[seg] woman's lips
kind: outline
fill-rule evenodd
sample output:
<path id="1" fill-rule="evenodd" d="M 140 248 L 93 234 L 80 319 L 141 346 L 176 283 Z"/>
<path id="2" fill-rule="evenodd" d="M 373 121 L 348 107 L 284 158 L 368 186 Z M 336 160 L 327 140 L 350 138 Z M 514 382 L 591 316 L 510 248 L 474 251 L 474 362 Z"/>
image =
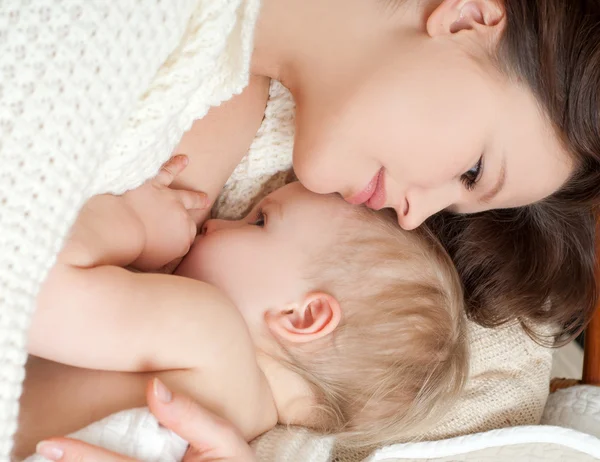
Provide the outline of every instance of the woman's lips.
<path id="1" fill-rule="evenodd" d="M 381 169 L 379 173 L 377 181 L 374 192 L 370 198 L 366 203 L 367 206 L 372 209 L 377 210 L 384 208 L 386 200 L 385 181 L 384 169 Z"/>
<path id="2" fill-rule="evenodd" d="M 386 198 L 384 182 L 383 168 L 382 167 L 362 191 L 346 199 L 347 202 L 354 205 L 364 204 L 373 209 L 378 210 L 384 207 Z"/>

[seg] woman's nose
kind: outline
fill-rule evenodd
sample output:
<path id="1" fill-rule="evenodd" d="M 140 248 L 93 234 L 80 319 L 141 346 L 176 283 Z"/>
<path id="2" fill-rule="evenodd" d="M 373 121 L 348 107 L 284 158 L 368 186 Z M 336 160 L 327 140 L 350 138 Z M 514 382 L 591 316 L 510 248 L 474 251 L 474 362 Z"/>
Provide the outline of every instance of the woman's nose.
<path id="1" fill-rule="evenodd" d="M 406 230 L 412 230 L 418 227 L 431 216 L 449 207 L 455 203 L 457 199 L 457 193 L 453 187 L 442 187 L 432 188 L 413 188 L 406 193 L 405 202 L 400 208 L 404 207 L 404 210 L 398 211 L 398 221 L 400 226 Z"/>

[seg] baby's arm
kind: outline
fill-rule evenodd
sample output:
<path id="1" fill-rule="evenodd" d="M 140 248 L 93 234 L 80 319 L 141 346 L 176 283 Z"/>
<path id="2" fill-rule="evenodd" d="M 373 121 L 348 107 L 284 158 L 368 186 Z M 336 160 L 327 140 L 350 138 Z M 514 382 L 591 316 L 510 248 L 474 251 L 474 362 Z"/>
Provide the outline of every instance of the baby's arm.
<path id="1" fill-rule="evenodd" d="M 189 279 L 170 275 L 135 273 L 113 266 L 101 266 L 87 269 L 75 268 L 63 268 L 50 283 L 52 287 L 44 293 L 34 318 L 29 345 L 30 353 L 51 360 L 79 367 L 118 371 L 159 371 L 175 369 L 190 369 L 206 365 L 215 359 L 222 358 L 223 349 L 234 347 L 252 349 L 243 320 L 234 306 L 214 287 Z M 61 293 L 63 299 L 55 306 L 48 306 L 47 302 L 51 302 Z M 40 341 L 36 340 L 43 336 L 47 337 Z"/>
<path id="2" fill-rule="evenodd" d="M 163 225 L 170 230 L 175 227 L 172 241 L 179 236 L 181 252 L 186 252 L 195 235 L 195 225 L 185 213 L 188 208 L 182 204 L 195 205 L 189 197 L 178 204 L 176 198 L 181 193 L 170 191 L 167 186 L 185 165 L 176 158 L 165 166 L 157 178 L 135 193 L 137 199 L 105 195 L 92 198 L 84 207 L 73 228 L 70 236 L 41 290 L 29 337 L 29 353 L 66 364 L 89 368 L 128 371 L 146 371 L 197 367 L 199 358 L 212 359 L 211 351 L 222 345 L 228 332 L 236 331 L 236 338 L 244 338 L 245 324 L 227 298 L 214 288 L 197 281 L 166 275 L 132 273 L 120 267 L 138 260 L 146 250 L 146 230 L 149 226 L 135 208 L 141 208 L 139 194 L 150 197 L 157 212 L 163 211 Z"/>
<path id="3" fill-rule="evenodd" d="M 233 421 L 248 439 L 252 439 L 276 424 L 277 416 L 269 386 L 257 363 L 256 352 L 245 322 L 236 307 L 216 288 L 195 280 L 170 275 L 134 273 L 119 267 L 138 260 L 147 249 L 146 231 L 148 216 L 144 211 L 137 213 L 136 207 L 145 209 L 141 202 L 125 197 L 99 196 L 89 201 L 81 213 L 64 248 L 41 291 L 29 336 L 29 351 L 34 355 L 86 369 L 77 369 L 79 374 L 91 369 L 140 372 L 145 371 L 158 376 L 174 390 L 185 393 L 220 415 Z M 168 202 L 161 199 L 177 193 L 166 189 L 157 191 L 153 203 L 157 213 Z M 105 377 L 139 378 L 143 383 L 149 374 L 119 374 Z M 163 221 L 177 221 L 177 217 L 168 215 L 177 207 L 172 206 L 165 209 Z M 81 389 L 66 378 L 65 387 L 71 386 L 80 397 Z M 172 172 L 169 184 L 179 171 L 175 168 Z M 188 228 L 189 241 L 196 232 Z"/>

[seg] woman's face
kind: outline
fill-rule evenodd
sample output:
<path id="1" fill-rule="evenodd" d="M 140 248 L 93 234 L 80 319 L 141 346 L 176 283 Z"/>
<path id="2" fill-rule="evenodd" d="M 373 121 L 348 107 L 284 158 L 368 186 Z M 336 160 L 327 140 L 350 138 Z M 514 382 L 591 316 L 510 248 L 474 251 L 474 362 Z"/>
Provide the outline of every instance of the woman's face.
<path id="1" fill-rule="evenodd" d="M 523 85 L 502 75 L 481 45 L 460 34 L 433 36 L 415 33 L 391 36 L 379 45 L 376 53 L 363 57 L 357 52 L 356 60 L 362 60 L 355 70 L 338 75 L 335 85 L 323 81 L 310 83 L 296 93 L 297 119 L 294 164 L 296 175 L 306 187 L 317 193 L 338 192 L 351 203 L 365 203 L 373 208 L 392 207 L 397 211 L 399 224 L 406 229 L 412 229 L 440 210 L 447 209 L 460 213 L 473 213 L 490 209 L 522 206 L 541 200 L 559 189 L 572 173 L 573 164 L 531 92 Z"/>

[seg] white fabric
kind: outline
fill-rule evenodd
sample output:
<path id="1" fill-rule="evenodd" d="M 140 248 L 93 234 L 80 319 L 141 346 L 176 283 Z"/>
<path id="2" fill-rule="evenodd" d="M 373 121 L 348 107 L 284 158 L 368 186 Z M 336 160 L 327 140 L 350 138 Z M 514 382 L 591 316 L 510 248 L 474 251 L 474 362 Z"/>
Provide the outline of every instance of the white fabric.
<path id="1" fill-rule="evenodd" d="M 8 460 L 16 424 L 26 356 L 25 342 L 36 295 L 81 205 L 94 193 L 121 192 L 138 185 L 156 173 L 186 129 L 210 107 L 241 91 L 247 83 L 254 25 L 260 0 L 122 0 L 111 2 L 100 0 L 3 0 L 0 4 L 0 279 L 0 460 Z"/>
<path id="2" fill-rule="evenodd" d="M 161 426 L 147 408 L 139 408 L 120 412 L 92 424 L 68 436 L 108 449 L 144 462 L 177 462 L 182 459 L 187 449 L 188 443 L 177 435 Z M 39 455 L 34 455 L 27 458 L 25 462 L 47 462 L 45 458 Z"/>
<path id="3" fill-rule="evenodd" d="M 419 458 L 395 458 L 387 459 L 387 462 L 598 462 L 597 458 L 586 454 L 576 449 L 560 444 L 533 442 L 514 445 L 493 446 L 479 450 L 463 453 L 452 456 L 438 458 L 438 457 L 425 459 Z"/>
<path id="4" fill-rule="evenodd" d="M 439 441 L 393 445 L 375 452 L 366 458 L 364 462 L 388 461 L 417 462 L 427 461 L 446 462 L 503 462 L 509 460 L 535 462 L 586 462 L 600 460 L 600 387 L 580 386 L 554 393 L 550 397 L 544 413 L 543 425 L 513 427 Z M 146 407 L 121 412 L 87 427 L 71 436 L 146 462 L 179 462 L 184 455 L 187 443 L 169 430 L 160 427 Z M 259 442 L 257 446 L 261 461 L 276 462 L 283 461 L 330 462 L 333 452 L 334 438 L 316 438 L 306 429 L 291 430 L 278 428 L 271 432 L 270 437 Z M 41 456 L 31 456 L 25 462 L 46 462 Z M 352 456 L 337 454 L 336 461 L 352 460 Z M 264 457 L 265 446 L 269 446 L 269 457 Z M 284 441 L 288 443 L 293 440 L 294 444 L 278 444 Z M 579 431 L 561 427 L 575 428 Z"/>
<path id="5" fill-rule="evenodd" d="M 528 460 L 525 456 L 533 451 L 539 452 L 540 448 L 551 448 L 560 454 L 574 456 L 585 455 L 600 461 L 600 440 L 592 436 L 566 428 L 547 426 L 524 426 L 495 430 L 484 433 L 465 436 L 442 441 L 404 444 L 391 446 L 378 451 L 369 458 L 367 462 L 401 460 L 430 460 L 445 457 L 451 457 L 456 461 L 456 456 L 479 451 L 488 448 L 496 448 L 496 454 L 501 454 L 500 450 L 514 445 L 522 446 L 515 460 Z M 576 461 L 571 456 L 553 460 L 568 461 Z M 475 453 L 475 457 L 466 459 L 474 462 L 482 460 Z"/>
<path id="6" fill-rule="evenodd" d="M 558 391 L 550 395 L 544 410 L 541 423 L 547 425 L 552 425 L 571 428 L 600 438 L 600 387 L 596 386 L 576 386 L 570 388 Z"/>

